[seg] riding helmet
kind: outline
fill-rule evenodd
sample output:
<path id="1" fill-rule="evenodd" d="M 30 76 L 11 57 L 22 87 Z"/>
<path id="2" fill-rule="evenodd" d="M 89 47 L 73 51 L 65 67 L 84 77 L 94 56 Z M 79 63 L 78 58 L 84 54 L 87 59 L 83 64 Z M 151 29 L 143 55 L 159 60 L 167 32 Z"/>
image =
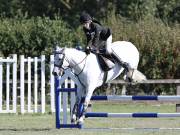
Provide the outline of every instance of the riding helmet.
<path id="1" fill-rule="evenodd" d="M 80 21 L 79 19 L 80 23 L 85 23 L 93 19 L 92 18 L 88 13 L 82 13 L 80 17 Z"/>

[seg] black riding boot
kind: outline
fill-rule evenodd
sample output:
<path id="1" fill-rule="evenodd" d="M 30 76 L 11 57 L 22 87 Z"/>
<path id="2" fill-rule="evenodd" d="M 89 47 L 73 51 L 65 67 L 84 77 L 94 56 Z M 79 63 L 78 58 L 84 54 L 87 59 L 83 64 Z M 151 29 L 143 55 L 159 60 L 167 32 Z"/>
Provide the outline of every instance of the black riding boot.
<path id="1" fill-rule="evenodd" d="M 127 71 L 131 68 L 130 67 L 128 63 L 121 61 L 121 59 L 113 53 L 111 55 L 113 59 L 117 62 Z"/>
<path id="2" fill-rule="evenodd" d="M 127 62 L 123 62 L 116 54 L 112 53 L 111 55 L 113 59 L 121 65 L 125 70 L 127 77 L 128 78 L 126 78 L 128 82 L 132 82 L 132 80 L 133 70 Z"/>

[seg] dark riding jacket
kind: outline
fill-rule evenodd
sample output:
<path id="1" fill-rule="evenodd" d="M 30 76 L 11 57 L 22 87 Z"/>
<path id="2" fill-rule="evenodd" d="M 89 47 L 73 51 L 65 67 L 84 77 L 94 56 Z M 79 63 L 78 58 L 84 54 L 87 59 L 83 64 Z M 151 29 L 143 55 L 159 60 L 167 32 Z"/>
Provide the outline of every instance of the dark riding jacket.
<path id="1" fill-rule="evenodd" d="M 105 46 L 105 42 L 107 39 L 111 34 L 111 30 L 109 28 L 103 27 L 101 24 L 93 22 L 90 25 L 90 29 L 83 28 L 85 34 L 87 38 L 87 46 L 88 46 L 94 49 L 99 49 L 97 50 L 104 48 Z"/>

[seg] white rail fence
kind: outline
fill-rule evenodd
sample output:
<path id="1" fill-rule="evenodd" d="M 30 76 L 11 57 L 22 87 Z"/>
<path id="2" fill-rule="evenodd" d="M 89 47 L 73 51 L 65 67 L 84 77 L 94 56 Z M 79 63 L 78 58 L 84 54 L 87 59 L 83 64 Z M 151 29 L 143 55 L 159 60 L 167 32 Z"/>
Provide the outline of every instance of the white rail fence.
<path id="1" fill-rule="evenodd" d="M 18 62 L 17 59 L 17 55 L 13 53 L 12 57 L 10 57 L 4 58 L 0 57 L 0 113 L 18 113 L 16 112 L 25 113 L 31 113 L 35 112 L 35 113 L 39 112 L 44 113 L 46 112 L 45 108 L 46 106 L 45 95 L 46 97 L 45 90 L 45 86 L 46 82 L 45 77 L 45 55 L 43 55 L 39 58 L 36 57 L 32 58 L 31 57 L 25 58 L 23 54 L 20 57 Z M 53 81 L 53 77 L 51 74 L 51 83 L 54 84 Z M 51 71 L 53 67 L 53 62 L 51 62 Z M 50 96 L 52 97 L 54 96 L 54 92 L 52 92 Z M 55 111 L 54 107 L 52 107 L 51 111 L 53 112 Z M 53 99 L 55 98 L 52 98 L 52 102 L 54 102 Z M 51 89 L 52 90 L 54 86 L 53 85 Z M 54 106 L 54 103 L 52 103 L 52 106 Z"/>
<path id="2" fill-rule="evenodd" d="M 39 58 L 36 57 L 32 58 L 31 57 L 25 58 L 24 57 L 22 54 L 20 57 L 20 97 L 21 113 L 25 113 L 26 111 L 29 113 L 34 112 L 38 112 L 38 95 L 40 99 L 41 97 L 41 107 L 40 109 L 42 113 L 45 113 L 45 81 L 46 83 L 45 76 L 45 55 L 43 55 Z M 27 84 L 27 100 L 26 100 L 25 99 L 25 84 Z M 32 76 L 32 70 L 31 68 L 34 63 L 34 73 Z M 38 74 L 38 66 L 40 66 L 40 74 Z M 41 85 L 40 88 L 40 92 L 38 93 L 39 84 Z M 25 101 L 27 102 L 27 107 L 26 109 L 25 102 Z M 34 102 L 32 102 L 32 97 L 34 97 Z M 32 110 L 32 103 L 33 103 L 34 107 Z M 34 79 L 33 84 L 32 81 L 33 77 Z M 27 80 L 27 83 L 25 83 L 25 80 Z M 27 75 L 26 77 L 26 73 L 27 71 Z M 40 83 L 37 82 L 41 81 L 40 82 Z M 40 81 L 39 79 L 40 77 Z M 35 93 L 32 93 L 33 92 Z"/>
<path id="3" fill-rule="evenodd" d="M 4 60 L 1 56 L 0 59 L 0 113 L 16 113 L 17 109 L 16 107 L 17 105 L 17 99 L 16 101 L 17 95 L 17 55 L 13 55 L 12 57 L 8 57 L 5 59 Z M 6 76 L 6 83 L 4 86 L 3 80 L 4 82 L 3 77 Z M 12 101 L 12 108 L 10 105 L 10 98 Z M 12 76 L 10 75 L 10 71 L 12 67 Z M 4 103 L 6 107 L 7 108 L 3 109 L 3 105 Z M 12 91 L 11 91 L 10 87 L 10 83 L 12 86 Z M 5 92 L 5 97 L 3 97 L 3 93 Z M 12 96 L 11 95 L 12 92 Z M 6 72 L 3 72 L 4 71 Z M 5 103 L 4 102 L 5 100 Z"/>
<path id="4" fill-rule="evenodd" d="M 0 113 L 35 113 L 46 113 L 47 99 L 45 98 L 48 98 L 48 108 L 50 105 L 50 110 L 51 112 L 55 112 L 55 103 L 54 80 L 54 75 L 53 77 L 52 72 L 54 65 L 54 57 L 52 54 L 50 57 L 50 63 L 45 63 L 45 55 L 43 55 L 39 57 L 35 57 L 33 58 L 29 57 L 25 58 L 24 55 L 20 55 L 18 59 L 16 54 L 14 54 L 10 57 L 4 58 L 0 57 Z M 73 82 L 69 80 L 65 80 L 64 86 L 66 87 L 71 86 L 69 87 L 74 87 L 74 83 Z M 173 83 L 177 84 L 177 90 L 179 91 L 180 78 L 175 80 L 171 80 L 171 83 Z M 115 82 L 115 81 L 111 83 L 117 83 L 124 84 L 124 82 Z M 46 77 L 47 73 L 49 73 L 50 74 Z M 47 68 L 50 71 L 46 71 Z M 63 94 L 62 97 L 66 97 Z M 179 95 L 178 91 L 177 94 Z M 156 83 L 155 80 L 154 83 Z M 45 87 L 48 86 L 47 88 Z"/>

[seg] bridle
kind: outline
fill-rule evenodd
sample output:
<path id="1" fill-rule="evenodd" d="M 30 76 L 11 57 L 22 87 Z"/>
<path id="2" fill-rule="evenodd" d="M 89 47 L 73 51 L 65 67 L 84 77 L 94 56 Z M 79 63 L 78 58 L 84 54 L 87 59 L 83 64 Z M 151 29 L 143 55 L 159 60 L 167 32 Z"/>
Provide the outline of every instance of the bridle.
<path id="1" fill-rule="evenodd" d="M 54 66 L 55 66 L 63 70 L 64 71 L 68 69 L 71 69 L 72 73 L 77 76 L 79 76 L 83 71 L 86 64 L 87 56 L 89 55 L 84 56 L 86 57 L 84 58 L 78 63 L 72 66 L 70 66 L 70 62 L 66 56 L 65 55 L 64 50 L 66 49 L 64 49 L 60 52 L 54 52 L 55 56 L 57 54 L 59 54 L 63 55 L 61 59 L 60 58 L 60 63 L 59 64 L 55 64 L 55 63 L 54 61 Z M 83 62 L 84 61 L 86 62 L 84 63 L 83 67 L 79 73 L 75 73 L 73 72 L 73 68 L 74 68 Z M 68 64 L 68 66 L 64 66 L 66 67 L 62 66 L 64 61 L 65 60 L 66 60 Z"/>
<path id="2" fill-rule="evenodd" d="M 57 52 L 53 53 L 56 55 L 57 54 L 61 54 L 62 56 L 62 58 L 59 58 L 59 62 L 60 61 L 57 65 L 57 62 L 56 64 L 54 60 L 54 66 L 60 68 L 58 69 L 62 69 L 64 71 L 70 68 L 70 66 L 62 66 L 64 61 L 68 61 L 66 62 L 70 63 L 69 60 L 68 60 L 63 52 Z M 59 56 L 58 55 L 58 57 L 59 57 Z M 68 65 L 69 65 L 69 64 L 68 63 Z"/>

